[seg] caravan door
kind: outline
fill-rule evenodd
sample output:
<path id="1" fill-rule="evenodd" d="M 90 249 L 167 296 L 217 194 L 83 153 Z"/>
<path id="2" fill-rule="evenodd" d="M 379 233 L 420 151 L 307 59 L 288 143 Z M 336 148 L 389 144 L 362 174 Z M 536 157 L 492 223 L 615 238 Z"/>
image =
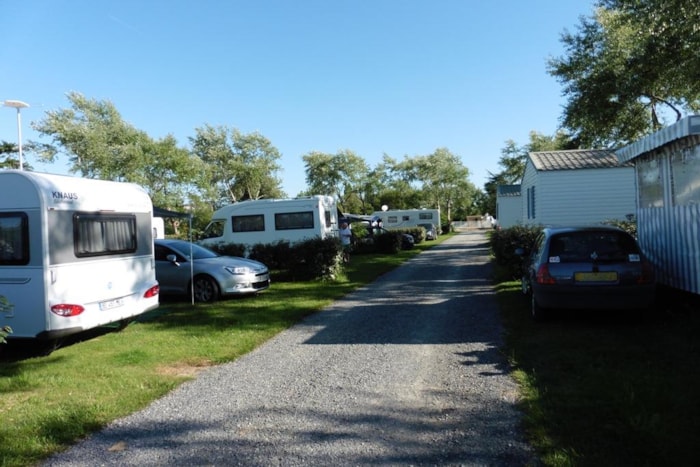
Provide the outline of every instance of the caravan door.
<path id="1" fill-rule="evenodd" d="M 42 252 L 40 212 L 37 208 L 32 210 L 0 210 L 0 326 L 9 325 L 12 329 L 11 337 L 34 337 L 43 330 L 47 320 L 44 256 Z M 30 237 L 30 232 L 37 233 Z"/>

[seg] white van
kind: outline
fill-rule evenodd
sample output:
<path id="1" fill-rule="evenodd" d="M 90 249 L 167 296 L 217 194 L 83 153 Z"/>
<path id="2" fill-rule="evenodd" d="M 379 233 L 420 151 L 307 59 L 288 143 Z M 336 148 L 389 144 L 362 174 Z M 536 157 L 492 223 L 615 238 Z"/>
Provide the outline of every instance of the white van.
<path id="1" fill-rule="evenodd" d="M 13 170 L 0 171 L 0 327 L 7 325 L 13 329 L 7 339 L 30 338 L 54 342 L 63 337 L 103 325 L 120 322 L 125 323 L 137 315 L 158 307 L 159 300 L 153 253 L 152 204 L 146 192 L 135 184 L 114 182 Z"/>
<path id="2" fill-rule="evenodd" d="M 380 219 L 384 228 L 407 228 L 416 227 L 422 224 L 432 224 L 436 227 L 438 235 L 440 232 L 440 209 L 409 209 L 407 210 L 397 210 L 375 211 L 372 216 Z"/>
<path id="3" fill-rule="evenodd" d="M 241 244 L 249 247 L 255 244 L 265 244 L 283 241 L 296 242 L 317 237 L 324 238 L 338 235 L 338 215 L 336 202 L 332 196 L 317 195 L 291 199 L 263 199 L 238 202 L 223 207 L 213 213 L 212 219 L 206 228 L 199 243 L 205 246 L 228 243 Z"/>

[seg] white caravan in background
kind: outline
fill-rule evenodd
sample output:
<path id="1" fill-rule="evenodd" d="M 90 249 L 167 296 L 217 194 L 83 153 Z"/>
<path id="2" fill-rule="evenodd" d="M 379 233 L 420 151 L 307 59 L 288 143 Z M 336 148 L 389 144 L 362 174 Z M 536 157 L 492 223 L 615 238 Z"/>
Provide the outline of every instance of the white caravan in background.
<path id="1" fill-rule="evenodd" d="M 291 199 L 266 199 L 242 201 L 225 206 L 214 212 L 211 221 L 206 228 L 199 243 L 205 246 L 230 243 L 246 245 L 249 249 L 251 245 L 274 243 L 280 241 L 296 242 L 317 237 L 324 238 L 338 235 L 338 214 L 336 202 L 332 196 L 317 195 Z"/>
<path id="2" fill-rule="evenodd" d="M 441 222 L 440 221 L 440 209 L 409 209 L 407 210 L 397 210 L 375 211 L 372 216 L 381 219 L 383 228 L 407 228 L 416 227 L 422 224 L 433 224 L 436 228 L 438 233 L 440 233 Z"/>
<path id="3" fill-rule="evenodd" d="M 0 327 L 7 325 L 13 330 L 7 339 L 30 338 L 54 342 L 63 337 L 103 325 L 120 322 L 126 323 L 135 316 L 158 307 L 159 301 L 153 253 L 152 204 L 146 192 L 135 184 L 114 182 L 14 170 L 0 171 Z"/>

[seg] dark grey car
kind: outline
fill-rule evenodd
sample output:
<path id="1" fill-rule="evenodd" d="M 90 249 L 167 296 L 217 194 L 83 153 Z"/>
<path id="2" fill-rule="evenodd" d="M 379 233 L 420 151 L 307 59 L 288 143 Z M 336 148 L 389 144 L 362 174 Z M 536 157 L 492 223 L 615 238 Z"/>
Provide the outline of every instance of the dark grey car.
<path id="1" fill-rule="evenodd" d="M 640 250 L 634 238 L 622 229 L 610 226 L 543 228 L 526 258 L 525 273 L 522 279 L 523 292 L 531 295 L 531 310 L 534 320 L 541 320 L 550 312 L 561 310 L 643 310 L 653 307 L 656 286 L 652 267 Z"/>

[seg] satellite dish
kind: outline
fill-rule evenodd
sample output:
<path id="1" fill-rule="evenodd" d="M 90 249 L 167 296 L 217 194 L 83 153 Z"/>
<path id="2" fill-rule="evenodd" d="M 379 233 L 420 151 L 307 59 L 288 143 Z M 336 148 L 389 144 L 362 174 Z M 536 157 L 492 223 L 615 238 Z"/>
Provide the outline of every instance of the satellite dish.
<path id="1" fill-rule="evenodd" d="M 381 208 L 382 211 L 385 212 L 388 210 L 388 206 L 386 205 L 382 205 Z"/>

